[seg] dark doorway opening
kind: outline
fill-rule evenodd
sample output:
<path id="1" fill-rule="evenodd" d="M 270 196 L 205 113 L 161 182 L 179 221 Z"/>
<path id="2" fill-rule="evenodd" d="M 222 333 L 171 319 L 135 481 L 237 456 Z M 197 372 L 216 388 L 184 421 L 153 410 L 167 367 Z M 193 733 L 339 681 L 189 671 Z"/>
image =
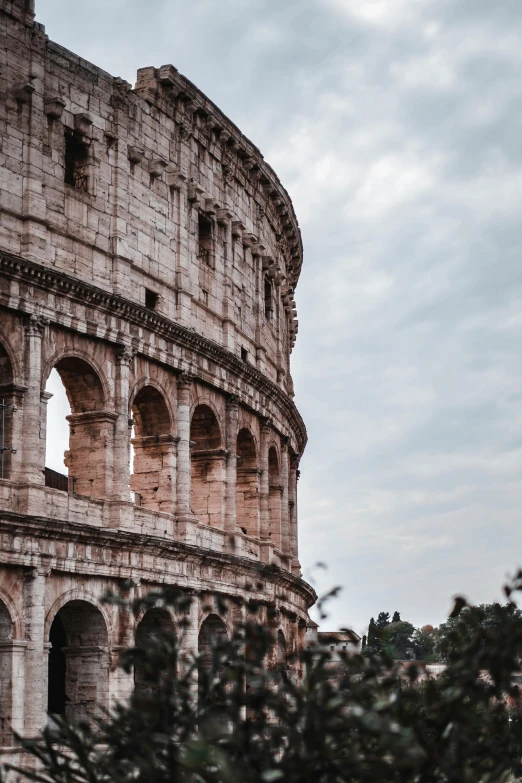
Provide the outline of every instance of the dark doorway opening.
<path id="1" fill-rule="evenodd" d="M 67 644 L 67 640 L 66 633 L 61 619 L 59 613 L 54 619 L 50 631 L 50 639 L 51 647 L 49 655 L 48 707 L 48 712 L 51 714 L 64 715 L 66 703 L 66 658 L 64 650 Z"/>

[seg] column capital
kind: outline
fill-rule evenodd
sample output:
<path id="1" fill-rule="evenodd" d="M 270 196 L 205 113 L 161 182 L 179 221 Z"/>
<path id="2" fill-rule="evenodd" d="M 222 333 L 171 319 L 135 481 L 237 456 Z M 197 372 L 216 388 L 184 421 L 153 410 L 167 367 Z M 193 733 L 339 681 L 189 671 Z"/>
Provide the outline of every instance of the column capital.
<path id="1" fill-rule="evenodd" d="M 178 389 L 186 389 L 186 390 L 190 389 L 193 381 L 193 377 L 186 373 L 181 373 L 177 379 L 177 385 Z"/>
<path id="2" fill-rule="evenodd" d="M 265 433 L 265 434 L 269 432 L 272 428 L 273 422 L 271 418 L 269 417 L 260 417 L 260 426 L 261 432 Z"/>
<path id="3" fill-rule="evenodd" d="M 24 321 L 24 330 L 26 337 L 37 336 L 42 337 L 46 326 L 50 323 L 49 318 L 34 314 L 30 314 Z"/>
<path id="4" fill-rule="evenodd" d="M 130 366 L 138 351 L 130 346 L 124 345 L 119 348 L 116 354 L 116 364 L 130 367 Z"/>
<path id="5" fill-rule="evenodd" d="M 239 399 L 237 395 L 235 394 L 230 394 L 226 400 L 226 404 L 227 410 L 233 411 L 237 411 L 239 407 Z"/>
<path id="6" fill-rule="evenodd" d="M 300 459 L 300 455 L 293 453 L 290 458 L 291 468 L 299 472 L 298 470 Z"/>
<path id="7" fill-rule="evenodd" d="M 286 452 L 288 450 L 290 442 L 290 436 L 284 435 L 282 436 L 281 437 L 281 450 Z"/>

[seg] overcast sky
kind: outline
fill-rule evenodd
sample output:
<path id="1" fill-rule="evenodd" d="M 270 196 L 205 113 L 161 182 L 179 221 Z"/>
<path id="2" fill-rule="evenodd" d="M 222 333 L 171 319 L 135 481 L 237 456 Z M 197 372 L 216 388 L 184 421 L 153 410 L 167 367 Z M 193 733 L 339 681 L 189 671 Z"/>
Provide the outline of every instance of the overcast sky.
<path id="1" fill-rule="evenodd" d="M 297 293 L 299 335 L 292 359 L 297 402 L 310 433 L 300 481 L 300 553 L 305 577 L 314 579 L 318 590 L 343 585 L 323 629 L 349 625 L 361 633 L 372 614 L 397 611 L 416 625 L 440 623 L 448 612 L 453 594 L 463 591 L 474 603 L 496 599 L 506 574 L 522 563 L 522 361 L 522 228 L 522 3 L 518 0 L 170 0 L 91 0 L 71 6 L 70 0 L 37 0 L 37 15 L 52 39 L 132 84 L 138 67 L 171 63 L 201 88 L 259 147 L 290 193 L 301 226 L 306 257 Z M 326 572 L 312 568 L 317 560 L 329 564 Z"/>

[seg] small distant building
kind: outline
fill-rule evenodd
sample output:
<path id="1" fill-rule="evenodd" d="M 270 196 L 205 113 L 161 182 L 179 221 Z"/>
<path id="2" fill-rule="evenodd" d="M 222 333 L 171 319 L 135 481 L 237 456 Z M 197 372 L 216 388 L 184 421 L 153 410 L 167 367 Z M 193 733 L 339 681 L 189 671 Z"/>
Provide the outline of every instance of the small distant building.
<path id="1" fill-rule="evenodd" d="M 350 629 L 346 629 L 339 631 L 320 632 L 318 624 L 311 620 L 307 623 L 306 636 L 306 648 L 316 647 L 320 651 L 329 651 L 332 655 L 332 660 L 340 660 L 341 654 L 352 654 L 361 652 L 361 638 L 357 633 Z"/>

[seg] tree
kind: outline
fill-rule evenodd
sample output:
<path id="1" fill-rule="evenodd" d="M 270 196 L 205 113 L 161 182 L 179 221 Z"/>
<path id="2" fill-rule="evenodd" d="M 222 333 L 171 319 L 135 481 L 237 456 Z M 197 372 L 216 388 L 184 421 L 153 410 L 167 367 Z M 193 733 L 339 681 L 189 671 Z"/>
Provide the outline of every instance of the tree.
<path id="1" fill-rule="evenodd" d="M 390 614 L 387 612 L 380 612 L 377 619 L 376 624 L 376 628 L 380 630 L 384 628 L 390 624 Z"/>
<path id="2" fill-rule="evenodd" d="M 412 640 L 416 659 L 424 661 L 432 661 L 436 660 L 435 647 L 437 640 L 437 635 L 432 625 L 426 625 L 419 629 L 415 629 Z"/>
<path id="3" fill-rule="evenodd" d="M 392 623 L 397 623 L 401 621 L 400 613 L 397 611 L 395 611 L 392 618 Z"/>
<path id="4" fill-rule="evenodd" d="M 404 621 L 392 622 L 383 629 L 381 639 L 384 650 L 395 659 L 401 660 L 414 658 L 414 647 L 413 638 L 415 630 L 411 623 Z"/>
<path id="5" fill-rule="evenodd" d="M 522 642 L 522 619 L 513 604 L 503 612 L 503 622 L 484 629 L 457 605 L 452 618 L 457 620 L 451 630 L 452 650 L 444 676 L 418 685 L 415 664 L 408 668 L 408 680 L 400 676 L 398 668 L 388 655 L 345 655 L 343 675 L 332 681 L 329 676 L 330 653 L 311 651 L 286 656 L 287 667 L 267 666 L 275 640 L 275 621 L 263 622 L 255 602 L 245 607 L 249 620 L 237 628 L 231 640 L 220 639 L 205 660 L 184 660 L 178 640 L 185 627 L 181 619 L 176 634 L 161 630 L 138 648 L 125 652 L 121 663 L 127 671 L 139 664 L 142 681 L 150 686 L 136 691 L 130 700 L 100 718 L 95 725 L 72 726 L 62 721 L 37 740 L 20 740 L 23 749 L 33 757 L 30 770 L 12 768 L 22 779 L 50 783 L 279 783 L 506 783 L 522 776 L 522 719 L 513 705 L 519 691 L 511 684 L 520 673 L 519 652 Z M 168 606 L 181 618 L 186 615 L 191 598 L 169 588 L 132 605 L 138 615 L 147 606 Z M 517 589 L 522 588 L 522 572 L 518 576 Z"/>
<path id="6" fill-rule="evenodd" d="M 437 629 L 436 640 L 436 652 L 443 661 L 450 661 L 461 653 L 461 640 L 467 634 L 471 635 L 475 641 L 480 640 L 480 644 L 485 647 L 494 636 L 500 643 L 504 640 L 508 644 L 507 636 L 513 620 L 521 620 L 522 612 L 512 601 L 503 605 L 496 603 L 473 606 L 465 606 L 457 616 L 451 617 Z"/>

